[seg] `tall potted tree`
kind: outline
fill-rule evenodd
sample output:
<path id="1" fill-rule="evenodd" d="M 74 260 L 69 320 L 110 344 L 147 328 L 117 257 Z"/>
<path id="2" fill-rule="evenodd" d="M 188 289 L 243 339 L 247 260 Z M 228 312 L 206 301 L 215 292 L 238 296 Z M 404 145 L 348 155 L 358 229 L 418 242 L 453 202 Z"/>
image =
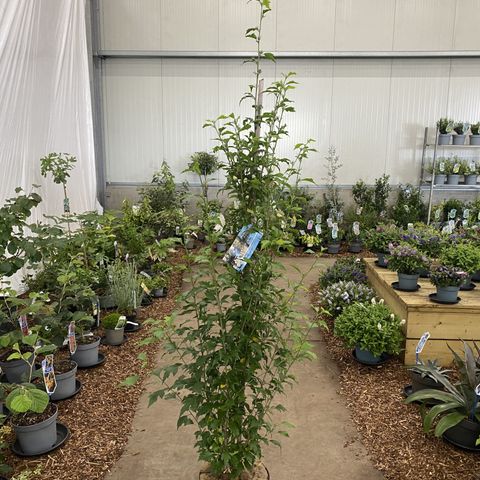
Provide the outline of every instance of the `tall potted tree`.
<path id="1" fill-rule="evenodd" d="M 157 373 L 163 387 L 150 395 L 151 402 L 163 396 L 180 398 L 182 404 L 178 426 L 195 424 L 196 447 L 201 460 L 209 464 L 208 471 L 201 472 L 200 479 L 236 479 L 248 472 L 249 478 L 267 478 L 265 468 L 259 465 L 264 444 L 279 442 L 271 436 L 278 430 L 271 420 L 272 410 L 284 410 L 276 401 L 291 381 L 291 367 L 294 362 L 313 356 L 307 340 L 308 330 L 298 323 L 291 301 L 298 286 L 287 295 L 275 282 L 281 274 L 274 254 L 285 244 L 281 220 L 292 212 L 279 212 L 285 190 L 289 188 L 289 175 L 296 174 L 295 162 L 276 156 L 278 141 L 286 135 L 285 114 L 294 110 L 287 94 L 296 85 L 290 73 L 265 89 L 261 80 L 261 60 L 273 60 L 273 55 L 261 51 L 260 42 L 263 21 L 270 8 L 270 0 L 255 0 L 259 8 L 260 25 L 248 30 L 246 35 L 257 42 L 257 56 L 251 60 L 255 68 L 255 80 L 242 100 L 251 103 L 253 116 L 241 118 L 234 114 L 224 115 L 205 124 L 215 132 L 217 139 L 216 153 L 222 153 L 226 160 L 221 164 L 226 176 L 226 193 L 235 203 L 235 217 L 226 228 L 237 232 L 242 229 L 242 240 L 248 242 L 262 234 L 262 244 L 248 261 L 238 258 L 224 266 L 218 263 L 218 254 L 207 246 L 194 255 L 197 265 L 191 280 L 191 288 L 181 296 L 182 314 L 157 323 L 155 335 L 165 339 L 168 352 L 174 356 L 172 363 Z M 296 160 L 307 156 L 312 147 L 308 143 L 297 145 Z M 213 245 L 220 235 L 212 228 L 207 228 L 207 240 Z M 272 110 L 263 111 L 261 97 L 272 96 Z M 195 323 L 188 318 L 187 313 L 194 313 Z M 245 245 L 237 242 L 240 251 Z"/>

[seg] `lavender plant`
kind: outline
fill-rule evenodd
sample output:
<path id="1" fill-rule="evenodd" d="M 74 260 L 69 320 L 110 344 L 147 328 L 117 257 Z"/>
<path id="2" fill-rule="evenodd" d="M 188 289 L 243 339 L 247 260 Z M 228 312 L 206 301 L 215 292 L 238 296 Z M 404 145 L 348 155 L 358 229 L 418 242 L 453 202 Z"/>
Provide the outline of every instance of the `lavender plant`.
<path id="1" fill-rule="evenodd" d="M 459 268 L 440 265 L 433 269 L 430 275 L 430 280 L 432 284 L 438 287 L 458 287 L 466 280 L 467 276 L 466 272 Z"/>
<path id="2" fill-rule="evenodd" d="M 429 265 L 429 260 L 424 254 L 417 249 L 405 243 L 402 243 L 396 246 L 390 244 L 389 249 L 390 254 L 387 259 L 389 269 L 404 274 L 411 275 L 415 275 L 421 270 L 427 268 Z"/>

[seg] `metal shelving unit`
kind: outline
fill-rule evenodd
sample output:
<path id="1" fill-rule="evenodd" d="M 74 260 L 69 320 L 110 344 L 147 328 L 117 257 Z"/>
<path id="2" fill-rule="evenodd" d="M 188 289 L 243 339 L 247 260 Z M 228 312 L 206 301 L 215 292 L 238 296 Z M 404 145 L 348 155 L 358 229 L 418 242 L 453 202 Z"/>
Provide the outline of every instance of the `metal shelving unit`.
<path id="1" fill-rule="evenodd" d="M 442 145 L 438 145 L 438 128 L 435 129 L 434 143 L 429 143 L 429 127 L 425 127 L 421 167 L 420 184 L 420 188 L 429 190 L 427 224 L 430 224 L 432 204 L 434 190 L 440 191 L 471 192 L 480 192 L 480 184 L 474 185 L 434 185 L 434 174 L 432 174 L 430 181 L 427 181 L 425 173 L 426 167 L 426 155 L 429 149 L 433 148 L 433 159 L 432 163 L 433 171 L 435 171 L 437 160 L 437 154 L 439 149 L 443 150 L 453 150 L 476 149 L 480 151 L 480 145 L 452 145 L 454 144 Z"/>

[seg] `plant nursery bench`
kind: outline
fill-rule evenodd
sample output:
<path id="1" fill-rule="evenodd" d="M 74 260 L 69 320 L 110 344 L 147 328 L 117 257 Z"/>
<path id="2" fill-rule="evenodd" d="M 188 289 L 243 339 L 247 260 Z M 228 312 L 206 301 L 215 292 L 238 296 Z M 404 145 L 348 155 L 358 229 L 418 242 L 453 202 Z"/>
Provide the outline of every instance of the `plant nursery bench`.
<path id="1" fill-rule="evenodd" d="M 462 356 L 462 345 L 459 339 L 476 341 L 480 344 L 480 284 L 473 291 L 459 291 L 461 301 L 454 305 L 443 305 L 434 303 L 429 300 L 429 294 L 435 293 L 436 289 L 429 280 L 420 278 L 418 283 L 421 287 L 418 291 L 412 292 L 399 291 L 392 288 L 391 284 L 397 280 L 397 274 L 387 269 L 376 267 L 374 258 L 365 258 L 368 280 L 380 298 L 384 299 L 386 304 L 401 318 L 406 320 L 404 331 L 406 339 L 406 345 L 404 355 L 404 364 L 409 365 L 415 364 L 415 349 L 418 342 L 423 333 L 428 331 L 431 335 L 423 350 L 421 357 L 424 361 L 437 359 L 442 366 L 452 364 L 453 356 L 447 345 L 449 345 Z"/>

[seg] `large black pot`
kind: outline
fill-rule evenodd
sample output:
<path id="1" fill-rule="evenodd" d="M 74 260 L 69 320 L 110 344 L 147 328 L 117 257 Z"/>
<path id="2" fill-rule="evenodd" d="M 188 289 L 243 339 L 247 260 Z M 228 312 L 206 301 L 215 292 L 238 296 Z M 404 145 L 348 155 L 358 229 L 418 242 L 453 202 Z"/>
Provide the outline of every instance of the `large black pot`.
<path id="1" fill-rule="evenodd" d="M 443 438 L 448 442 L 460 448 L 471 451 L 476 451 L 480 452 L 480 446 L 476 446 L 476 442 L 480 435 L 480 423 L 465 419 L 457 425 L 449 429 L 443 434 Z"/>
<path id="2" fill-rule="evenodd" d="M 409 372 L 411 378 L 412 384 L 412 393 L 418 392 L 418 391 L 426 389 L 443 390 L 443 385 L 437 382 L 430 377 L 426 376 L 422 377 L 419 373 L 412 371 Z"/>

